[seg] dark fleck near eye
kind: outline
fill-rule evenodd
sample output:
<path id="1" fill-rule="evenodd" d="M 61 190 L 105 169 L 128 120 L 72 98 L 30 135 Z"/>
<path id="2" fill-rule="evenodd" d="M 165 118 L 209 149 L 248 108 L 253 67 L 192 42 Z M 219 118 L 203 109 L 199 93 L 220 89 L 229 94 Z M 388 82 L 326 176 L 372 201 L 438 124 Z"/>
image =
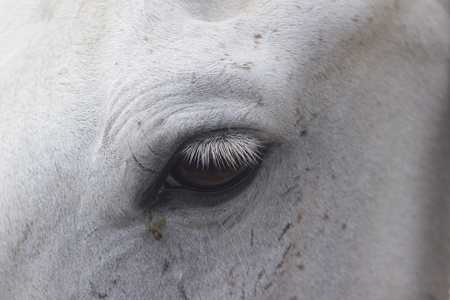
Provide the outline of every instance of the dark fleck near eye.
<path id="1" fill-rule="evenodd" d="M 213 192 L 227 189 L 236 185 L 245 179 L 258 164 L 260 160 L 261 144 L 258 140 L 242 134 L 232 134 L 234 135 L 221 134 L 204 140 L 192 143 L 185 147 L 181 152 L 181 158 L 176 162 L 166 180 L 165 185 L 168 188 L 184 188 L 204 192 Z"/>

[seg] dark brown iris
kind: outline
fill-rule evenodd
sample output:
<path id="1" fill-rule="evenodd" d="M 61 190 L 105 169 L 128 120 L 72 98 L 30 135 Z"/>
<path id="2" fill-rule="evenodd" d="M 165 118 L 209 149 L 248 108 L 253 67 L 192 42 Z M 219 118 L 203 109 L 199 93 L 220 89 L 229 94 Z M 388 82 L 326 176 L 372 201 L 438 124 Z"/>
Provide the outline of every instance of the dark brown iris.
<path id="1" fill-rule="evenodd" d="M 207 168 L 198 167 L 194 164 L 189 164 L 182 158 L 174 166 L 170 175 L 179 185 L 196 190 L 211 191 L 223 189 L 236 183 L 246 175 L 251 168 L 243 166 L 241 166 L 235 169 L 228 167 L 219 167 L 212 164 Z M 166 184 L 170 187 L 176 186 L 166 181 Z"/>

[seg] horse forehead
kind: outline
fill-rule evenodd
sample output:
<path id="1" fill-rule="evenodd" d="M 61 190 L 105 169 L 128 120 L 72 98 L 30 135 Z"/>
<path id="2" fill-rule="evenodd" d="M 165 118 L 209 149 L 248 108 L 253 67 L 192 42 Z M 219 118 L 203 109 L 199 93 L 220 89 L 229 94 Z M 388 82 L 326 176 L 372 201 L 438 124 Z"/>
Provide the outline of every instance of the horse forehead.
<path id="1" fill-rule="evenodd" d="M 119 9 L 120 13 L 114 14 L 106 24 L 113 26 L 119 22 L 120 26 L 113 28 L 116 34 L 115 45 L 123 50 L 129 50 L 128 45 L 137 48 L 143 47 L 148 54 L 158 55 L 162 51 L 167 59 L 159 61 L 159 66 L 165 66 L 172 60 L 188 62 L 196 58 L 207 59 L 222 54 L 224 50 L 236 49 L 241 57 L 250 56 L 255 58 L 267 56 L 268 46 L 276 46 L 277 51 L 289 50 L 296 53 L 316 50 L 318 44 L 314 40 L 331 41 L 341 39 L 343 34 L 350 34 L 355 28 L 355 14 L 362 20 L 369 16 L 373 10 L 371 6 L 362 2 L 357 4 L 346 1 L 340 1 L 339 5 L 333 5 L 324 1 L 318 1 L 313 3 L 300 1 L 292 2 L 274 0 L 272 1 L 245 1 L 239 5 L 220 5 L 219 0 L 213 5 L 198 1 L 188 5 L 183 1 L 171 1 L 135 2 L 131 5 L 124 5 Z M 177 53 L 171 56 L 172 51 Z"/>

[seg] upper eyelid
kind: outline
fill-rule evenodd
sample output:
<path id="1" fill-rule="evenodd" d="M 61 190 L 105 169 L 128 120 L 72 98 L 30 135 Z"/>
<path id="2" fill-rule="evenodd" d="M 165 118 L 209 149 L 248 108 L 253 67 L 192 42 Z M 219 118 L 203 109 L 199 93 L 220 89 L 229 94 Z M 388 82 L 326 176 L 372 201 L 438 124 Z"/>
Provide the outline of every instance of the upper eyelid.
<path id="1" fill-rule="evenodd" d="M 211 146 L 218 143 L 210 143 L 206 140 L 219 136 L 227 138 L 227 142 L 223 144 L 229 146 L 224 148 L 229 151 L 231 150 L 231 155 L 234 156 L 244 158 L 247 165 L 258 164 L 262 154 L 266 152 L 269 147 L 274 141 L 270 135 L 264 132 L 258 130 L 239 128 L 228 128 L 224 129 L 216 129 L 199 133 L 191 136 L 178 144 L 178 148 L 173 148 L 173 142 L 169 143 L 163 139 L 161 143 L 157 142 L 157 147 L 152 147 L 144 141 L 142 151 L 134 151 L 131 147 L 131 153 L 140 167 L 147 169 L 148 161 L 158 162 L 158 166 L 153 168 L 154 173 L 158 173 L 164 176 L 168 174 L 175 163 L 186 154 L 195 152 L 196 145 L 207 145 Z M 166 149 L 173 149 L 165 153 L 161 149 L 163 144 Z M 221 157 L 223 158 L 227 157 L 225 151 L 220 151 Z M 207 161 L 201 159 L 194 162 L 202 163 Z M 226 161 L 231 163 L 230 158 Z M 247 149 L 243 151 L 242 146 Z M 211 150 L 206 153 L 210 154 Z"/>

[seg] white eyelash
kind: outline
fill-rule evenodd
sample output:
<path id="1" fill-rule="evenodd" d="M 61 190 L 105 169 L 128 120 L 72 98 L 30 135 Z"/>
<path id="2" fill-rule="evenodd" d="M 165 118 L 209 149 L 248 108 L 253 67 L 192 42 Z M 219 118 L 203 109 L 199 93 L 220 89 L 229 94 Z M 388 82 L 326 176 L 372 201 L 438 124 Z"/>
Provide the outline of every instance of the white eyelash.
<path id="1" fill-rule="evenodd" d="M 208 169 L 210 165 L 220 168 L 231 168 L 235 170 L 243 166 L 253 166 L 257 165 L 260 159 L 262 144 L 259 140 L 250 137 L 246 135 L 233 133 L 233 135 L 222 135 L 209 138 L 202 141 L 195 142 L 187 146 L 181 153 L 188 164 L 191 165 L 195 164 L 197 168 Z"/>

